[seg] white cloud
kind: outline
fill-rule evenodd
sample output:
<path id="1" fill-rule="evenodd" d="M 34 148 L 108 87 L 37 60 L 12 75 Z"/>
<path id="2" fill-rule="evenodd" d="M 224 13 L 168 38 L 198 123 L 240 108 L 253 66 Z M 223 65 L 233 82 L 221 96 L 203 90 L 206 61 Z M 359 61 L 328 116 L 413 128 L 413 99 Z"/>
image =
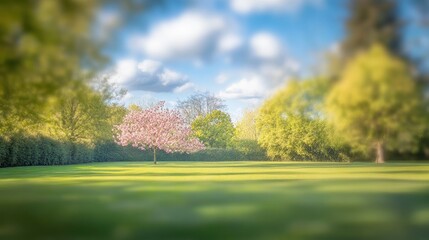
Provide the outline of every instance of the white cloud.
<path id="1" fill-rule="evenodd" d="M 193 90 L 195 89 L 195 85 L 193 83 L 189 82 L 185 83 L 184 85 L 180 86 L 175 89 L 174 90 L 175 93 L 181 93 L 189 90 Z"/>
<path id="2" fill-rule="evenodd" d="M 137 66 L 137 62 L 133 60 L 125 59 L 127 60 L 121 60 L 117 63 L 116 72 L 115 76 L 111 79 L 116 83 L 120 84 L 121 85 L 123 84 L 130 79 L 135 75 L 136 75 L 138 68 L 135 66 Z"/>
<path id="3" fill-rule="evenodd" d="M 227 99 L 238 99 L 248 101 L 258 101 L 264 98 L 281 86 L 289 79 L 300 75 L 300 64 L 287 54 L 286 48 L 274 34 L 267 32 L 259 32 L 250 37 L 247 47 L 247 52 L 241 56 L 243 61 L 242 67 L 239 71 L 233 72 L 225 72 L 221 73 L 216 77 L 215 82 L 220 83 L 225 82 L 226 76 L 230 79 L 240 79 L 231 83 L 222 91 L 217 94 L 222 98 Z"/>
<path id="4" fill-rule="evenodd" d="M 249 78 L 244 78 L 235 83 L 228 86 L 225 90 L 220 92 L 218 96 L 223 99 L 256 99 L 264 97 L 268 92 L 265 85 L 264 86 L 263 81 L 256 76 Z"/>
<path id="5" fill-rule="evenodd" d="M 219 15 L 204 12 L 192 11 L 188 11 L 174 18 L 162 21 L 154 25 L 146 35 L 134 37 L 130 42 L 131 49 L 136 49 L 153 58 L 158 59 L 173 59 L 204 60 L 210 57 L 218 51 L 230 51 L 239 46 L 241 41 L 237 35 L 231 34 L 232 30 L 232 24 L 228 23 L 226 19 Z"/>
<path id="6" fill-rule="evenodd" d="M 230 7 L 235 11 L 242 14 L 246 14 L 254 12 L 275 11 L 280 11 L 293 12 L 298 10 L 306 4 L 319 5 L 323 3 L 323 0 L 230 0 Z"/>
<path id="7" fill-rule="evenodd" d="M 254 71 L 261 75 L 263 79 L 266 79 L 266 82 L 271 86 L 276 86 L 283 83 L 287 79 L 296 76 L 300 75 L 300 67 L 299 63 L 295 60 L 291 58 L 287 58 L 279 62 L 263 64 L 259 65 Z"/>
<path id="8" fill-rule="evenodd" d="M 178 72 L 174 71 L 163 66 L 161 62 L 150 60 L 145 60 L 139 63 L 136 60 L 126 60 L 118 61 L 116 73 L 113 77 L 111 81 L 131 91 L 140 90 L 152 92 L 180 92 L 188 89 L 192 86 L 187 76 Z"/>
<path id="9" fill-rule="evenodd" d="M 281 43 L 278 39 L 277 37 L 270 33 L 266 32 L 259 32 L 261 33 L 257 33 L 251 37 L 250 42 L 250 48 L 252 57 L 254 57 L 261 60 L 276 60 L 283 56 L 283 48 Z"/>
<path id="10" fill-rule="evenodd" d="M 284 58 L 283 61 L 271 62 L 253 66 L 252 68 L 247 68 L 235 75 L 239 80 L 230 84 L 222 91 L 218 93 L 218 96 L 224 99 L 237 99 L 254 102 L 258 102 L 280 87 L 284 85 L 285 82 L 295 76 L 299 75 L 300 65 L 294 60 L 290 58 Z M 223 76 L 221 73 L 219 76 Z"/>
<path id="11" fill-rule="evenodd" d="M 224 35 L 219 39 L 218 46 L 218 50 L 223 53 L 226 53 L 231 52 L 241 47 L 243 43 L 243 41 L 241 37 L 237 34 L 231 33 L 229 33 Z"/>
<path id="12" fill-rule="evenodd" d="M 161 62 L 156 61 L 152 60 L 144 60 L 144 61 L 138 64 L 138 68 L 143 72 L 149 73 L 151 74 L 155 74 L 162 66 Z"/>

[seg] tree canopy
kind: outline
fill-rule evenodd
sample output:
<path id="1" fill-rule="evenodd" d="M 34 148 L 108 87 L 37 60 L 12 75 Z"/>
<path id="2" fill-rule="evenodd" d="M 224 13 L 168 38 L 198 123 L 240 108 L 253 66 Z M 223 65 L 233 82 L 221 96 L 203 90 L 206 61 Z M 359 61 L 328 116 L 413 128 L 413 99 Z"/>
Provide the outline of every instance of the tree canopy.
<path id="1" fill-rule="evenodd" d="M 377 162 L 384 162 L 384 147 L 401 150 L 414 149 L 424 126 L 421 117 L 421 95 L 418 91 L 409 68 L 403 61 L 393 56 L 381 45 L 374 45 L 366 52 L 360 54 L 348 64 L 340 81 L 333 88 L 328 97 L 327 106 L 332 121 L 348 140 L 350 144 L 362 147 L 366 150 L 376 147 L 377 151 Z"/>
<path id="2" fill-rule="evenodd" d="M 256 128 L 256 118 L 258 113 L 257 110 L 246 110 L 243 114 L 242 118 L 237 122 L 236 127 L 236 138 L 241 139 L 251 140 L 255 140 L 255 142 L 258 138 L 258 132 Z"/>
<path id="3" fill-rule="evenodd" d="M 68 88 L 70 82 L 82 77 L 82 64 L 93 66 L 97 64 L 101 58 L 100 49 L 90 34 L 90 28 L 98 5 L 98 1 L 74 1 L 70 0 L 60 1 L 13 1 L 7 0 L 0 3 L 0 38 L 2 42 L 0 49 L 0 106 L 0 133 L 5 134 L 25 130 L 28 125 L 41 120 L 41 113 L 49 99 L 61 89 Z M 16 122 L 23 123 L 16 126 Z"/>
<path id="4" fill-rule="evenodd" d="M 183 119 L 178 112 L 164 108 L 164 103 L 160 101 L 160 103 L 151 108 L 140 110 L 134 110 L 129 112 L 124 118 L 121 124 L 115 127 L 117 131 L 116 138 L 116 142 L 123 146 L 131 145 L 142 150 L 149 149 L 153 149 L 154 153 L 154 163 L 156 163 L 156 149 L 163 150 L 168 153 L 177 152 L 184 152 L 189 153 L 198 151 L 204 149 L 204 145 L 193 136 L 190 127 L 186 125 Z"/>
<path id="5" fill-rule="evenodd" d="M 215 148 L 225 148 L 231 145 L 233 140 L 234 134 L 235 129 L 230 117 L 228 114 L 219 110 L 215 110 L 205 116 L 198 117 L 192 122 L 191 126 L 195 136 L 198 138 L 207 146 Z"/>
<path id="6" fill-rule="evenodd" d="M 261 146 L 267 150 L 267 155 L 273 159 L 294 160 L 343 160 L 347 158 L 341 151 L 341 145 L 336 143 L 331 135 L 331 129 L 326 122 L 323 111 L 324 95 L 328 86 L 326 80 L 320 79 L 300 81 L 292 81 L 270 98 L 264 102 L 259 112 L 256 124 L 259 135 L 258 141 Z"/>
<path id="7" fill-rule="evenodd" d="M 346 24 L 347 35 L 342 44 L 342 48 L 341 50 L 344 58 L 349 59 L 353 58 L 355 54 L 368 49 L 375 43 L 381 44 L 393 54 L 397 56 L 403 56 L 402 24 L 399 15 L 397 7 L 397 2 L 393 0 L 351 0 L 349 3 L 349 7 L 350 15 Z"/>

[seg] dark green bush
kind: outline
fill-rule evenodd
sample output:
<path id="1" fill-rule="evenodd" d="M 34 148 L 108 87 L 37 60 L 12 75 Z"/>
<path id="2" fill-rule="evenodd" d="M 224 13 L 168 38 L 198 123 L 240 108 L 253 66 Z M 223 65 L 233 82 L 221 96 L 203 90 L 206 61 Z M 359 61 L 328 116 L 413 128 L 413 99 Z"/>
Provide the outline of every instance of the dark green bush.
<path id="1" fill-rule="evenodd" d="M 117 161 L 135 161 L 152 160 L 154 154 L 150 151 L 143 151 L 139 149 L 127 146 L 127 147 L 120 146 L 112 141 L 104 141 L 106 142 L 101 142 L 97 144 L 94 150 L 94 161 L 100 162 Z"/>
<path id="2" fill-rule="evenodd" d="M 27 156 L 27 152 L 25 148 L 25 141 L 23 137 L 21 136 L 14 136 L 10 138 L 8 149 L 7 161 L 6 161 L 8 166 L 13 166 L 24 165 L 23 161 L 22 163 L 23 157 L 24 159 L 26 154 Z"/>
<path id="3" fill-rule="evenodd" d="M 106 142 L 101 142 L 97 143 L 95 148 L 94 151 L 94 161 L 99 162 L 103 162 L 118 161 L 125 160 L 126 156 L 125 155 L 124 147 L 119 146 L 115 143 L 112 141 L 104 141 Z"/>
<path id="4" fill-rule="evenodd" d="M 2 167 L 6 165 L 7 156 L 8 154 L 8 150 L 9 144 L 7 140 L 2 137 L 0 137 L 0 167 Z"/>
<path id="5" fill-rule="evenodd" d="M 239 139 L 241 140 L 235 140 L 235 149 L 240 152 L 240 153 L 245 155 L 245 158 L 252 160 L 260 160 L 267 159 L 267 157 L 264 149 L 260 147 L 256 140 Z"/>
<path id="6" fill-rule="evenodd" d="M 94 161 L 94 149 L 83 144 L 66 143 L 40 136 L 30 136 L 16 135 L 7 140 L 0 137 L 0 167 L 15 166 L 44 165 L 55 165 L 79 163 L 91 162 Z"/>
<path id="7" fill-rule="evenodd" d="M 250 145 L 247 150 L 241 149 L 237 149 L 209 148 L 199 152 L 189 154 L 183 153 L 167 153 L 163 151 L 157 151 L 157 160 L 160 161 L 223 161 L 246 160 L 262 160 L 266 159 L 265 152 L 261 148 Z M 119 146 L 113 142 L 104 142 L 96 146 L 94 153 L 94 160 L 99 162 L 110 161 L 153 161 L 153 150 L 147 150 L 143 151 L 139 149 L 131 147 L 125 147 Z"/>

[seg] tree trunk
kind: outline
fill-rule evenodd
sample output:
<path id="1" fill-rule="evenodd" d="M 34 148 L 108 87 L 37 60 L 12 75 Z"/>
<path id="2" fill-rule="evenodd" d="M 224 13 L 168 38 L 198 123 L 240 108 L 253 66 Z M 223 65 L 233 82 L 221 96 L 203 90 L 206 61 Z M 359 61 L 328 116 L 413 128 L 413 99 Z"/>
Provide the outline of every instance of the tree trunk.
<path id="1" fill-rule="evenodd" d="M 385 162 L 384 149 L 384 145 L 382 141 L 378 141 L 376 144 L 376 163 L 383 163 Z"/>
<path id="2" fill-rule="evenodd" d="M 153 148 L 153 154 L 154 160 L 154 164 L 157 164 L 156 157 L 156 148 Z"/>

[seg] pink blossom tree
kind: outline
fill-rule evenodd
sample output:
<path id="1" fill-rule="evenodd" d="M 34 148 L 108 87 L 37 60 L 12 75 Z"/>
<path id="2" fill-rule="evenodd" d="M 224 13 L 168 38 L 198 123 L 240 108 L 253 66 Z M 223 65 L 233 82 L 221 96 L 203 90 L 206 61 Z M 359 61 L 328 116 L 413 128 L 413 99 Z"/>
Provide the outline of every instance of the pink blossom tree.
<path id="1" fill-rule="evenodd" d="M 121 124 L 115 126 L 115 139 L 116 143 L 122 146 L 130 145 L 143 150 L 148 149 L 152 149 L 154 154 L 154 162 L 156 165 L 156 150 L 162 150 L 168 153 L 177 152 L 189 153 L 196 152 L 205 148 L 203 144 L 196 138 L 192 136 L 191 128 L 187 125 L 181 116 L 177 111 L 164 108 L 164 102 L 161 102 L 153 107 L 142 110 L 132 110 L 125 116 Z"/>

